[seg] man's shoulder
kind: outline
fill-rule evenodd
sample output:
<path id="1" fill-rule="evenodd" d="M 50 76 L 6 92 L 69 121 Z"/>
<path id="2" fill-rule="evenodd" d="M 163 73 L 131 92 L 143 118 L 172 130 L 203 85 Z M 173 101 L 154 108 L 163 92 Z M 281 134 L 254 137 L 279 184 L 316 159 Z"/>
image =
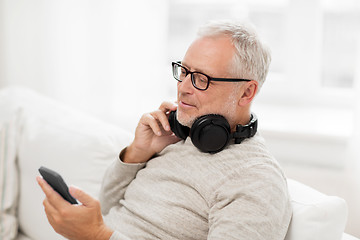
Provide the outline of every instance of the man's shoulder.
<path id="1" fill-rule="evenodd" d="M 253 176 L 256 178 L 271 178 L 272 175 L 276 179 L 281 182 L 286 179 L 282 169 L 280 165 L 275 158 L 268 149 L 265 142 L 264 138 L 258 133 L 253 137 L 245 140 L 240 144 L 234 144 L 230 146 L 221 153 L 219 155 L 219 161 L 224 169 L 230 169 L 224 174 L 224 178 L 231 178 L 236 181 L 236 179 L 242 180 L 244 176 Z"/>
<path id="2" fill-rule="evenodd" d="M 241 163 L 239 164 L 244 164 L 249 161 L 259 161 L 272 162 L 276 161 L 274 157 L 268 149 L 265 141 L 263 137 L 258 132 L 255 136 L 244 140 L 241 144 L 230 144 L 224 151 L 219 154 L 219 157 L 225 160 L 231 160 Z"/>

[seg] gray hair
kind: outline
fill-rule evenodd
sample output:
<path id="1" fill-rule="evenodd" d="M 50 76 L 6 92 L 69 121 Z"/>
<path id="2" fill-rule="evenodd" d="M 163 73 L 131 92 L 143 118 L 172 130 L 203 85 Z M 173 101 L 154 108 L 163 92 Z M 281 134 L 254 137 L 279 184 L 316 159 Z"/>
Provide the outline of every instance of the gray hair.
<path id="1" fill-rule="evenodd" d="M 249 23 L 245 22 L 223 21 L 212 21 L 200 28 L 198 34 L 199 37 L 206 37 L 229 36 L 236 49 L 233 60 L 232 66 L 230 66 L 229 73 L 238 78 L 245 78 L 257 81 L 260 89 L 266 78 L 271 60 L 271 56 L 270 49 L 262 42 L 260 40 L 253 26 Z"/>

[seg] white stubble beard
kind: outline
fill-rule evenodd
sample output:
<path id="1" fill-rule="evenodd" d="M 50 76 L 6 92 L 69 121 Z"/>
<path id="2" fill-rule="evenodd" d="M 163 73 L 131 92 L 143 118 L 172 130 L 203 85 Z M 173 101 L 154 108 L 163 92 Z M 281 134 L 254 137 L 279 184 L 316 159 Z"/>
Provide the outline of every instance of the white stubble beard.
<path id="1" fill-rule="evenodd" d="M 199 116 L 187 116 L 186 120 L 183 112 L 182 114 L 181 111 L 178 110 L 177 112 L 177 116 L 176 116 L 178 121 L 181 125 L 186 126 L 190 128 L 198 117 Z"/>
<path id="2" fill-rule="evenodd" d="M 235 87 L 231 93 L 232 94 L 229 94 L 228 98 L 221 109 L 223 111 L 203 113 L 205 114 L 202 115 L 211 114 L 219 114 L 225 117 L 228 121 L 230 120 L 234 120 L 236 116 L 237 99 L 236 97 L 238 93 L 239 95 L 239 88 Z M 193 124 L 200 116 L 184 116 L 185 114 L 178 110 L 177 112 L 177 116 L 176 116 L 178 121 L 181 125 L 186 126 L 190 128 Z"/>

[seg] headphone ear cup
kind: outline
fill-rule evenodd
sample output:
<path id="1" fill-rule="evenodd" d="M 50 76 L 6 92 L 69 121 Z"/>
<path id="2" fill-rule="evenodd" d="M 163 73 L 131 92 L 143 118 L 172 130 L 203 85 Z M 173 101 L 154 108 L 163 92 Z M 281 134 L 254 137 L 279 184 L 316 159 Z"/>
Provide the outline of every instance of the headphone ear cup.
<path id="1" fill-rule="evenodd" d="M 168 120 L 169 120 L 170 127 L 172 132 L 178 137 L 184 140 L 189 136 L 190 128 L 182 125 L 178 122 L 176 115 L 176 111 L 171 111 L 173 112 L 170 112 Z"/>
<path id="2" fill-rule="evenodd" d="M 205 115 L 196 120 L 190 130 L 190 136 L 193 143 L 197 148 L 204 152 L 215 153 L 220 151 L 225 148 L 231 138 L 231 133 L 230 126 L 226 119 L 222 115 L 208 114 L 210 115 Z"/>

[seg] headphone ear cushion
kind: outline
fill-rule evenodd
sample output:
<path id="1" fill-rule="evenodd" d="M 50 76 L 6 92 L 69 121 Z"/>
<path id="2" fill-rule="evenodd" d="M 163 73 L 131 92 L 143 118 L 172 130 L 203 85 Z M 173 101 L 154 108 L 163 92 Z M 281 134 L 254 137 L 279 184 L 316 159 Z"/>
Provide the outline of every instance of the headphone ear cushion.
<path id="1" fill-rule="evenodd" d="M 169 115 L 169 122 L 171 130 L 176 136 L 184 140 L 189 136 L 190 128 L 182 125 L 178 122 L 176 115 L 176 111 L 171 111 Z"/>
<path id="2" fill-rule="evenodd" d="M 230 126 L 226 119 L 222 115 L 208 114 L 210 115 L 205 115 L 196 120 L 193 125 L 190 131 L 190 136 L 193 143 L 199 149 L 204 152 L 215 153 L 220 151 L 225 148 L 231 138 L 231 131 Z"/>

